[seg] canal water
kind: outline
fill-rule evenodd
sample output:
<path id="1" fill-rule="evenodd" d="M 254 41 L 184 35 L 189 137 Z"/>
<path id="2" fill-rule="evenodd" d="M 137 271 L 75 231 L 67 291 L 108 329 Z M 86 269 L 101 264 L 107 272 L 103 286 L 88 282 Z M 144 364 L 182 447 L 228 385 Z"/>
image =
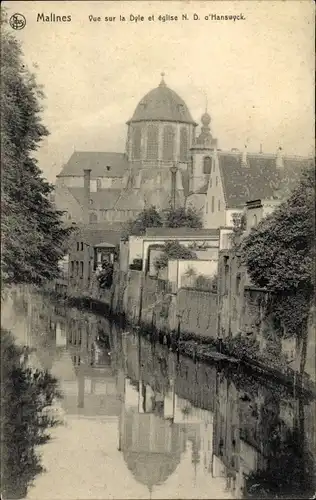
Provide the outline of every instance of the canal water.
<path id="1" fill-rule="evenodd" d="M 11 330 L 18 343 L 36 348 L 30 360 L 34 366 L 48 370 L 58 378 L 63 397 L 59 410 L 62 423 L 52 431 L 52 440 L 38 449 L 46 471 L 38 476 L 28 490 L 27 499 L 138 499 L 146 498 L 169 499 L 236 498 L 312 498 L 315 449 L 315 402 L 302 398 L 278 384 L 260 380 L 235 368 L 221 368 L 194 362 L 188 358 L 180 358 L 160 344 L 152 345 L 147 338 L 140 338 L 134 331 L 122 331 L 104 317 L 67 307 L 46 297 L 26 291 L 11 293 L 2 306 L 2 326 Z"/>

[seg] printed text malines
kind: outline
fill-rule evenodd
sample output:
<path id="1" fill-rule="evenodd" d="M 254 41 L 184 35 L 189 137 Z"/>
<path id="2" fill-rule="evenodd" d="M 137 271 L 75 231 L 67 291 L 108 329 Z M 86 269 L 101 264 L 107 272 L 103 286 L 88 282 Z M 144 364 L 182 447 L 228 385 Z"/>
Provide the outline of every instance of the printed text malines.
<path id="1" fill-rule="evenodd" d="M 37 22 L 41 22 L 39 21 L 46 22 L 69 22 L 73 19 L 71 19 L 71 15 L 62 15 L 64 16 L 55 15 L 54 13 L 50 13 L 49 15 L 42 13 L 38 13 L 37 16 Z"/>

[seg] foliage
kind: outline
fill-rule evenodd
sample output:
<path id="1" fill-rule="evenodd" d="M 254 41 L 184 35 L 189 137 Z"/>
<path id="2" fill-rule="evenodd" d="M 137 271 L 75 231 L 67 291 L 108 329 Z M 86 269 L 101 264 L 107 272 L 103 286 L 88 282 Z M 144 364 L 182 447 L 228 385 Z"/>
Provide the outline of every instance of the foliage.
<path id="1" fill-rule="evenodd" d="M 127 240 L 130 235 L 139 236 L 146 234 L 146 229 L 152 227 L 162 227 L 163 221 L 161 215 L 154 206 L 145 209 L 137 216 L 135 220 L 130 220 L 124 225 L 122 239 Z"/>
<path id="2" fill-rule="evenodd" d="M 260 498 L 277 499 L 282 498 L 286 499 L 291 498 L 310 498 L 314 492 L 315 484 L 315 467 L 313 457 L 304 450 L 304 445 L 305 437 L 296 425 L 293 429 L 286 428 L 281 434 L 282 423 L 278 418 L 270 419 L 265 413 L 261 421 L 267 422 L 269 428 L 266 433 L 265 446 L 268 447 L 269 453 L 266 468 L 261 470 L 250 473 L 246 480 L 245 494 L 244 498 L 253 499 Z"/>
<path id="3" fill-rule="evenodd" d="M 237 249 L 237 248 L 239 244 L 241 235 L 242 235 L 246 228 L 246 224 L 247 222 L 245 213 L 241 213 L 237 212 L 232 214 L 233 227 L 233 231 L 231 235 L 231 240 L 233 249 Z"/>
<path id="4" fill-rule="evenodd" d="M 207 291 L 217 291 L 217 275 L 210 277 L 201 274 L 196 277 L 194 284 L 194 287 L 200 290 Z"/>
<path id="5" fill-rule="evenodd" d="M 23 351 L 16 346 L 10 333 L 1 329 L 2 376 L 1 381 L 1 449 L 2 453 L 1 476 L 1 488 L 5 498 L 24 498 L 28 487 L 32 482 L 36 475 L 43 471 L 40 459 L 36 453 L 35 447 L 46 442 L 50 438 L 46 432 L 49 427 L 55 426 L 57 422 L 48 415 L 41 417 L 40 413 L 46 407 L 52 404 L 55 398 L 60 398 L 60 394 L 57 388 L 57 380 L 46 372 L 31 369 L 21 365 L 20 358 Z"/>
<path id="6" fill-rule="evenodd" d="M 2 173 L 1 196 L 2 234 L 1 248 L 2 276 L 4 283 L 33 283 L 38 284 L 58 276 L 58 262 L 63 255 L 63 245 L 71 230 L 62 227 L 61 212 L 57 212 L 49 200 L 49 195 L 54 188 L 41 177 L 41 172 L 33 155 L 38 148 L 42 139 L 48 135 L 47 129 L 43 126 L 40 115 L 42 110 L 40 102 L 43 97 L 42 91 L 35 81 L 35 76 L 28 71 L 23 62 L 20 45 L 7 29 L 5 15 L 2 10 L 1 27 L 1 52 L 2 64 L 1 87 L 1 165 Z"/>
<path id="7" fill-rule="evenodd" d="M 98 280 L 100 288 L 109 288 L 112 286 L 113 274 L 113 264 L 110 262 L 106 261 L 102 263 L 102 268 L 99 272 L 97 276 L 97 280 Z"/>
<path id="8" fill-rule="evenodd" d="M 129 235 L 140 236 L 145 234 L 147 228 L 156 227 L 167 227 L 174 228 L 179 227 L 202 228 L 202 222 L 201 215 L 193 208 L 186 209 L 182 207 L 175 209 L 170 209 L 164 214 L 160 212 L 153 206 L 145 209 L 133 220 L 129 220 L 124 226 L 122 239 L 127 240 Z"/>
<path id="9" fill-rule="evenodd" d="M 252 229 L 248 237 L 243 240 L 240 247 L 248 272 L 252 280 L 256 285 L 272 291 L 266 313 L 272 316 L 280 336 L 286 335 L 291 336 L 296 335 L 302 342 L 302 350 L 300 372 L 304 372 L 306 359 L 308 318 L 310 313 L 315 282 L 314 264 L 315 260 L 315 210 L 315 174 L 314 167 L 310 166 L 303 171 L 300 181 L 288 199 L 284 202 L 269 216 L 261 221 L 257 227 Z"/>
<path id="10" fill-rule="evenodd" d="M 314 168 L 310 167 L 304 171 L 300 182 L 288 200 L 281 204 L 272 214 L 261 221 L 256 228 L 252 229 L 250 234 L 241 244 L 244 260 L 251 278 L 256 285 L 276 291 L 286 291 L 291 292 L 299 290 L 313 290 L 314 278 L 313 268 L 315 252 L 314 236 L 315 220 L 315 175 Z"/>
<path id="11" fill-rule="evenodd" d="M 171 209 L 166 213 L 165 224 L 166 227 L 174 228 L 179 227 L 202 228 L 202 219 L 200 213 L 195 209 L 190 207 L 188 208 L 180 207 L 175 209 Z"/>
<path id="12" fill-rule="evenodd" d="M 193 251 L 182 245 L 177 241 L 170 241 L 165 244 L 163 253 L 155 260 L 154 265 L 156 270 L 158 271 L 167 267 L 168 261 L 172 259 L 177 260 L 185 260 L 196 259 L 197 257 Z"/>

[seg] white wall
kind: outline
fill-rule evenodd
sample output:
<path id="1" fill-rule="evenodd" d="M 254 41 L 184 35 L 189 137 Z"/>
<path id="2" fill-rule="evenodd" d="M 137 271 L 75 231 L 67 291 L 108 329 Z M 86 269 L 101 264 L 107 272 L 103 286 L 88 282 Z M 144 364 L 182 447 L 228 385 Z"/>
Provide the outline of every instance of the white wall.
<path id="1" fill-rule="evenodd" d="M 193 269 L 195 273 L 195 277 L 202 275 L 209 278 L 213 277 L 217 273 L 218 265 L 218 260 L 207 260 L 203 261 L 199 260 L 178 260 L 178 288 L 189 286 L 186 284 L 190 281 L 186 276 L 187 271 Z"/>
<path id="2" fill-rule="evenodd" d="M 173 290 L 176 291 L 178 287 L 177 288 L 178 278 L 178 260 L 169 260 L 168 263 L 168 280 L 171 284 Z"/>
<path id="3" fill-rule="evenodd" d="M 198 240 L 193 237 L 183 237 L 172 236 L 168 237 L 164 237 L 160 239 L 142 237 L 144 242 L 143 251 L 143 272 L 146 268 L 146 262 L 148 258 L 148 250 L 151 245 L 164 245 L 168 241 L 178 241 L 182 245 L 188 247 L 195 243 L 202 245 L 205 241 L 207 246 L 214 247 L 216 250 L 218 247 L 218 241 L 211 238 L 203 237 Z"/>
<path id="4" fill-rule="evenodd" d="M 144 237 L 140 236 L 130 236 L 129 239 L 129 265 L 132 264 L 134 259 L 142 259 L 143 257 L 143 245 Z M 148 247 L 147 250 L 148 252 Z"/>
<path id="5" fill-rule="evenodd" d="M 220 239 L 219 250 L 227 250 L 231 248 L 231 237 L 233 233 L 232 229 L 222 229 L 221 227 L 220 232 Z"/>

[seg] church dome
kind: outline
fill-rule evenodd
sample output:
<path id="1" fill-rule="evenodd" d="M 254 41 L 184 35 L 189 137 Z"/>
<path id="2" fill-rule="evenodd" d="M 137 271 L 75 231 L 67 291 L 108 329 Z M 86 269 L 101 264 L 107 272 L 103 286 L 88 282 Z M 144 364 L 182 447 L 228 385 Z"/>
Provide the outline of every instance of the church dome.
<path id="1" fill-rule="evenodd" d="M 159 86 L 148 93 L 143 97 L 137 106 L 133 115 L 129 123 L 144 121 L 165 121 L 185 123 L 196 125 L 192 118 L 190 113 L 184 101 L 172 90 L 166 85 L 163 78 L 164 74 L 162 74 L 162 80 Z"/>

